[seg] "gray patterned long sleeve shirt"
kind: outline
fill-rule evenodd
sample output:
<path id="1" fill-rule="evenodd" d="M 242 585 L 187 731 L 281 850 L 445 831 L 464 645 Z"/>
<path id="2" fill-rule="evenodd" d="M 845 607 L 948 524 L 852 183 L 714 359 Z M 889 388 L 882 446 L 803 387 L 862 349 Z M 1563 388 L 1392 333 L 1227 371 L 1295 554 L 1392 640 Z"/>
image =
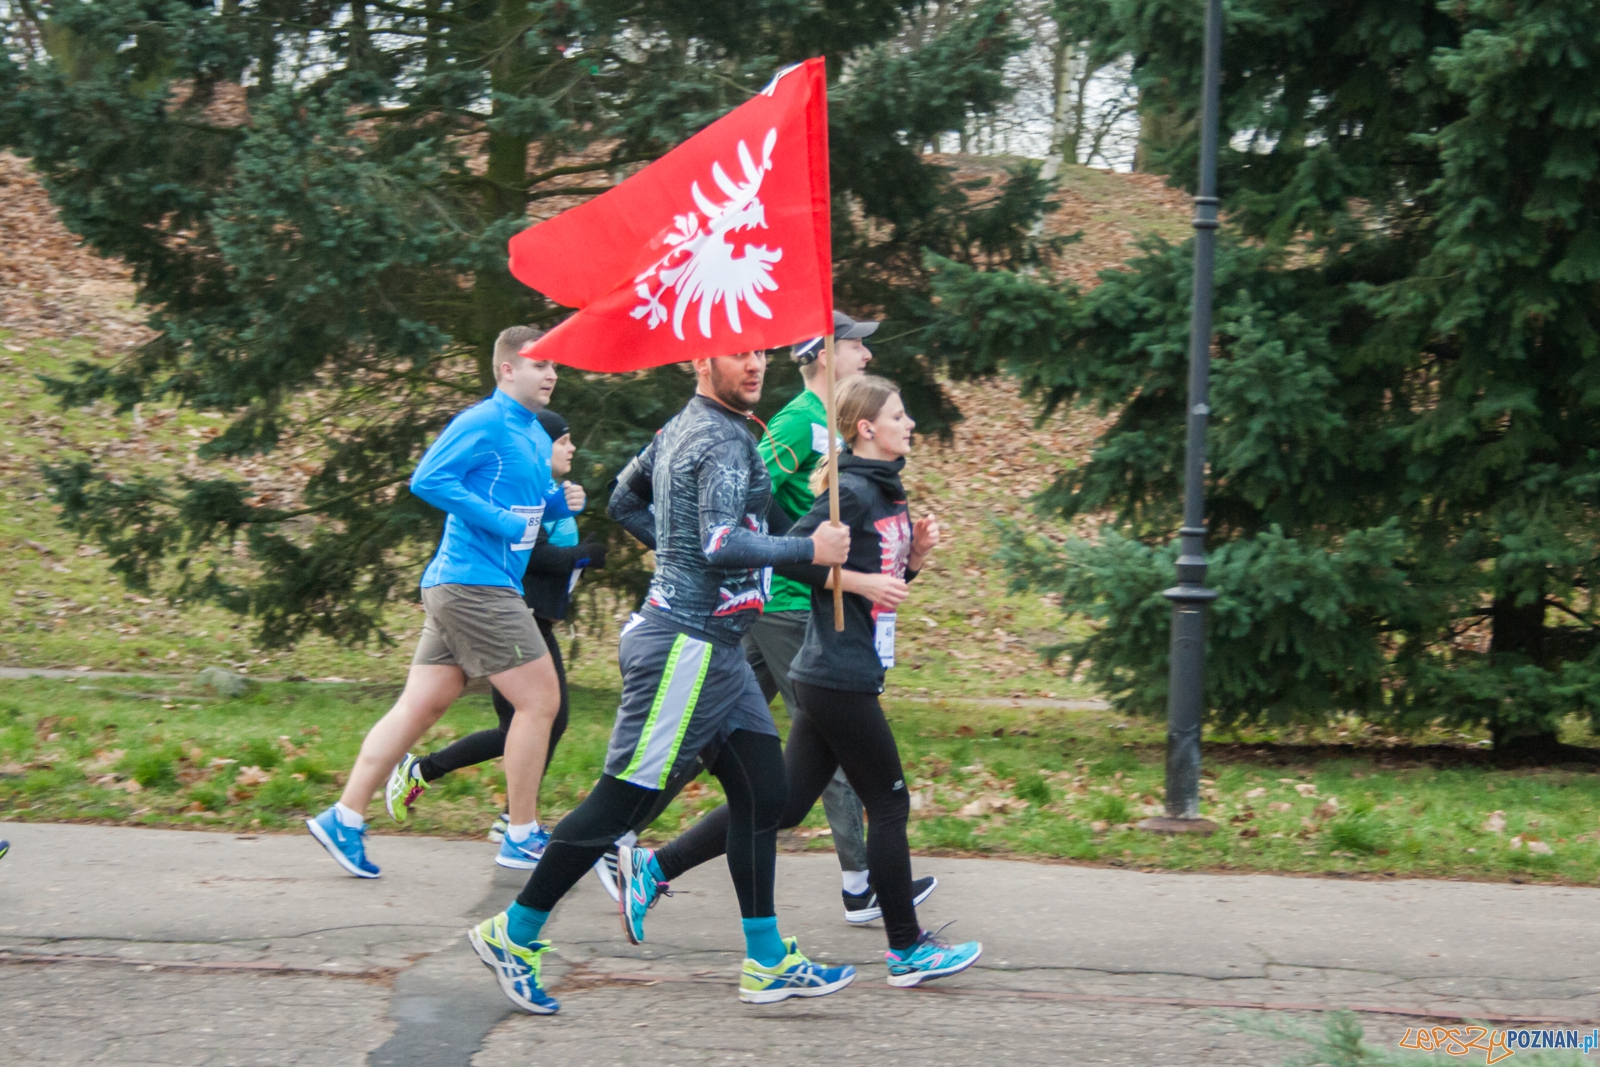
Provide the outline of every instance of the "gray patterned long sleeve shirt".
<path id="1" fill-rule="evenodd" d="M 739 416 L 708 398 L 696 395 L 620 473 L 607 511 L 613 519 L 656 552 L 656 568 L 642 612 L 720 644 L 736 644 L 760 614 L 769 595 L 772 565 L 811 561 L 811 539 L 769 536 L 767 522 L 772 485 L 752 436 Z"/>

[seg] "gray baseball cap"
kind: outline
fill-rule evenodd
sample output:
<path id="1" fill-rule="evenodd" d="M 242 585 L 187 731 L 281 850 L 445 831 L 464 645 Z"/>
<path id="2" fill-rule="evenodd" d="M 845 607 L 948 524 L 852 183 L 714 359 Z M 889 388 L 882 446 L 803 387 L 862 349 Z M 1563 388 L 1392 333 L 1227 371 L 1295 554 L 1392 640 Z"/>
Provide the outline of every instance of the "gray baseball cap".
<path id="1" fill-rule="evenodd" d="M 833 336 L 835 340 L 863 339 L 873 334 L 881 324 L 875 320 L 857 320 L 835 309 L 833 314 L 834 322 Z M 813 362 L 822 351 L 824 337 L 816 337 L 792 347 L 792 356 L 798 364 L 804 365 Z"/>

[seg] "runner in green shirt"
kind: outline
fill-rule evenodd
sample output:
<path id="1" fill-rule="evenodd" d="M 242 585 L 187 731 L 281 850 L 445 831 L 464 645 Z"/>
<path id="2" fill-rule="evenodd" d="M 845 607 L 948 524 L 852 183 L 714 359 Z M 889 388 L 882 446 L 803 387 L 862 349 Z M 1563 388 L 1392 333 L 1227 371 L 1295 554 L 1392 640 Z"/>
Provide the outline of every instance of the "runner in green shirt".
<path id="1" fill-rule="evenodd" d="M 806 389 L 773 417 L 758 447 L 772 480 L 774 501 L 792 521 L 809 512 L 815 498 L 808 485 L 813 468 L 826 456 L 828 428 L 823 394 L 826 384 L 827 354 L 822 336 L 795 346 L 792 353 L 799 365 Z M 773 575 L 770 597 L 760 618 L 743 639 L 746 655 L 768 700 L 780 691 L 791 716 L 798 707 L 787 670 L 802 645 L 811 605 L 810 587 Z M 878 918 L 882 913 L 868 879 L 861 802 L 840 771 L 824 792 L 822 801 L 842 870 L 846 919 L 857 924 Z M 836 383 L 863 372 L 873 355 L 862 341 L 878 329 L 877 321 L 858 321 L 838 311 L 834 313 Z M 923 879 L 928 885 L 913 887 L 925 897 L 933 879 Z"/>

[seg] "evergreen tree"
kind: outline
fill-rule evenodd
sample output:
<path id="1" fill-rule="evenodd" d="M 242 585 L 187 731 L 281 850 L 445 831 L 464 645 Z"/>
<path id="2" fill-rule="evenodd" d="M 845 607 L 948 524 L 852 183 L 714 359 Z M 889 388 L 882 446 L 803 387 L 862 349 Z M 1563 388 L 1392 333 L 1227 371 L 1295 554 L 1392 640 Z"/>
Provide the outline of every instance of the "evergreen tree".
<path id="1" fill-rule="evenodd" d="M 1217 720 L 1288 720 L 1348 711 L 1407 724 L 1436 718 L 1487 725 L 1504 753 L 1550 756 L 1564 715 L 1593 716 L 1600 701 L 1600 616 L 1595 607 L 1600 480 L 1600 155 L 1600 7 L 1572 0 L 1527 4 L 1351 0 L 1293 4 L 1232 0 L 1227 7 L 1221 175 L 1225 219 L 1218 264 L 1207 496 L 1213 585 L 1222 594 L 1210 617 L 1206 700 Z M 1063 593 L 1063 607 L 1096 620 L 1088 635 L 1066 645 L 1122 708 L 1156 714 L 1164 704 L 1173 538 L 1180 511 L 1191 251 L 1154 241 L 1087 295 L 1042 276 L 942 264 L 943 341 L 974 352 L 968 372 L 1014 372 L 1047 409 L 1085 403 L 1118 414 L 1083 467 L 1063 471 L 1041 505 L 1061 518 L 1105 521 L 1095 538 L 1012 537 L 1018 580 Z M 1120 44 L 1137 56 L 1137 76 L 1180 132 L 1160 164 L 1179 179 L 1194 176 L 1202 6 L 1165 0 L 1119 0 Z"/>
<path id="2" fill-rule="evenodd" d="M 880 347 L 880 364 L 907 382 L 907 399 L 934 430 L 956 418 L 918 359 L 917 331 L 931 312 L 923 249 L 964 261 L 1018 253 L 1043 194 L 1034 180 L 975 201 L 913 147 L 1005 99 L 1001 69 L 1018 46 L 1003 0 L 963 4 L 938 35 L 909 50 L 894 41 L 911 5 L 900 0 L 728 0 L 687 4 L 663 0 L 95 0 L 7 0 L 0 71 L 0 142 L 32 158 L 66 224 L 99 251 L 128 261 L 158 337 L 122 365 L 83 364 L 51 386 L 70 405 L 111 396 L 123 407 L 155 398 L 234 414 L 205 452 L 217 457 L 273 450 L 293 435 L 323 434 L 326 461 L 307 487 L 303 513 L 254 506 L 239 480 L 116 480 L 84 460 L 51 470 L 68 526 L 106 543 L 123 578 L 143 589 L 175 567 L 174 594 L 208 597 L 261 618 L 265 644 L 283 644 L 311 631 L 357 641 L 370 637 L 383 604 L 414 581 L 442 518 L 405 492 L 412 463 L 446 420 L 490 389 L 492 340 L 507 324 L 556 322 L 564 312 L 515 282 L 506 270 L 506 241 L 543 201 L 569 206 L 602 190 L 758 91 L 779 66 L 820 53 L 829 55 L 839 303 L 896 319 Z M 681 368 L 628 376 L 565 374 L 556 398 L 593 466 L 580 473 L 592 496 L 691 391 Z M 775 361 L 768 411 L 798 391 L 798 374 Z M 204 547 L 244 537 L 252 567 L 227 566 Z M 608 567 L 607 580 L 641 585 L 637 566 Z"/>

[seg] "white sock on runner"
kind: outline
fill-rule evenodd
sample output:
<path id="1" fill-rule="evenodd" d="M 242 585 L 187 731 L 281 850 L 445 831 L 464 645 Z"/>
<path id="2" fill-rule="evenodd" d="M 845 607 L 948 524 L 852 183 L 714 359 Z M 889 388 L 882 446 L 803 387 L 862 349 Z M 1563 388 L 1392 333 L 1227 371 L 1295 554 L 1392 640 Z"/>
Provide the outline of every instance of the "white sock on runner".
<path id="1" fill-rule="evenodd" d="M 858 896 L 867 892 L 869 883 L 869 874 L 865 871 L 842 871 L 843 890 L 852 895 Z"/>
<path id="2" fill-rule="evenodd" d="M 638 840 L 638 834 L 631 830 L 615 840 L 615 844 L 619 847 L 631 847 L 636 844 Z"/>
<path id="3" fill-rule="evenodd" d="M 341 824 L 347 827 L 357 829 L 365 825 L 364 816 L 338 801 L 335 806 L 336 817 Z"/>
<path id="4" fill-rule="evenodd" d="M 519 843 L 527 839 L 539 826 L 538 821 L 525 824 L 513 824 L 508 826 L 507 834 L 513 843 Z"/>

